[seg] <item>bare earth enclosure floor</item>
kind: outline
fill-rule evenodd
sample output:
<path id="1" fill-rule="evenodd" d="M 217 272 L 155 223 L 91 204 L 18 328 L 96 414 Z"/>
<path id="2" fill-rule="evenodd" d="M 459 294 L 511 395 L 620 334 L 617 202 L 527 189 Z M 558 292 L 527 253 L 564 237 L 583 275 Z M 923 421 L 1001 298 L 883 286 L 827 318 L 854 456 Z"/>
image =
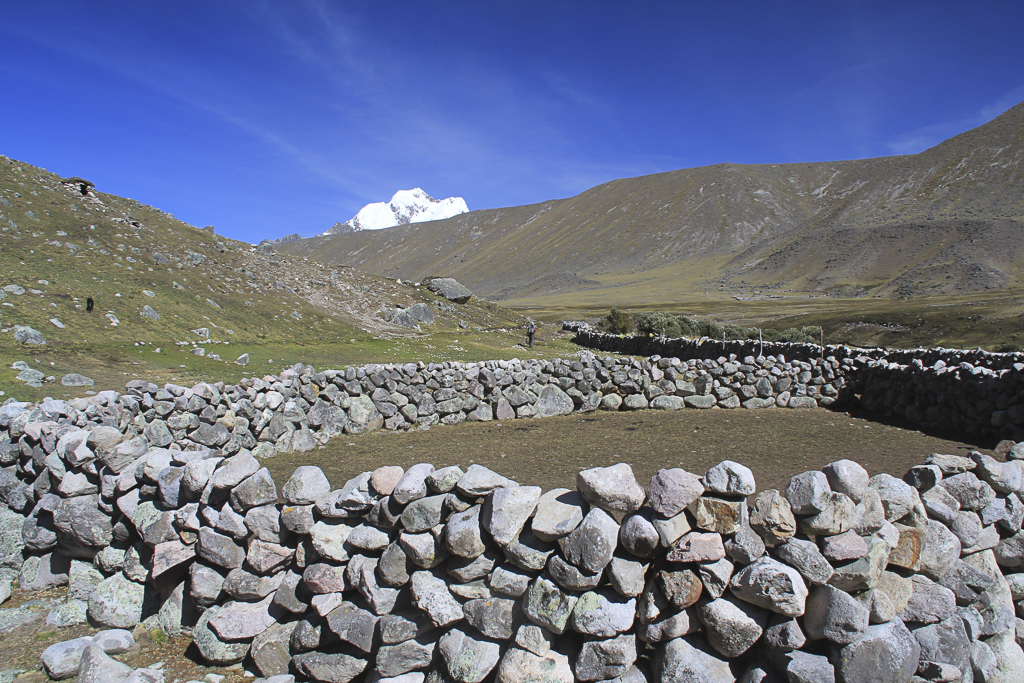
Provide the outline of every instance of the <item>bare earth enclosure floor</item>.
<path id="1" fill-rule="evenodd" d="M 885 424 L 826 409 L 780 410 L 751 411 L 687 410 L 676 412 L 653 411 L 575 414 L 554 418 L 459 424 L 403 433 L 376 432 L 361 437 L 337 436 L 323 450 L 285 454 L 263 461 L 281 487 L 298 465 L 316 464 L 324 470 L 334 487 L 340 487 L 347 479 L 383 465 L 409 466 L 424 462 L 442 466 L 480 464 L 524 484 L 541 486 L 545 491 L 557 487 L 574 488 L 577 471 L 624 462 L 631 465 L 638 481 L 645 486 L 659 468 L 680 467 L 699 474 L 725 458 L 751 467 L 759 490 L 785 487 L 791 476 L 846 457 L 862 464 L 872 475 L 884 472 L 899 477 L 934 452 L 966 455 L 972 449 L 990 453 L 996 443 L 970 443 L 965 435 L 929 435 L 897 423 Z"/>

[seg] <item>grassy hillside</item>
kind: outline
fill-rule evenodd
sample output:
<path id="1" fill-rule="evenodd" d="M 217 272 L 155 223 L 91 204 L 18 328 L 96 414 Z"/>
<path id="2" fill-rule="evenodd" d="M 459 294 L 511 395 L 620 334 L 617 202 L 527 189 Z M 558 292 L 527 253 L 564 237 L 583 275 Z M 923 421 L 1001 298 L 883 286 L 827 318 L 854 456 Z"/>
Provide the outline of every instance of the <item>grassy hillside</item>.
<path id="1" fill-rule="evenodd" d="M 456 277 L 481 294 L 517 306 L 547 305 L 552 299 L 583 300 L 602 306 L 655 300 L 688 307 L 706 291 L 746 297 L 767 292 L 784 297 L 806 297 L 807 293 L 902 298 L 1017 290 L 1024 263 L 1024 103 L 987 124 L 919 154 L 854 161 L 775 165 L 719 165 L 613 181 L 571 198 L 527 206 L 472 212 L 442 221 L 298 241 L 279 247 L 289 253 L 405 279 L 442 274 Z"/>
<path id="2" fill-rule="evenodd" d="M 222 238 L 209 229 L 199 229 L 153 207 L 97 191 L 87 180 L 68 179 L 5 157 L 0 159 L 0 392 L 23 399 L 80 394 L 87 389 L 60 385 L 62 374 L 77 372 L 97 381 L 91 389 L 120 388 L 133 377 L 186 382 L 202 378 L 229 379 L 245 373 L 258 375 L 298 362 L 337 366 L 368 361 L 465 359 L 521 356 L 523 315 L 476 298 L 463 306 L 449 304 L 423 287 L 277 253 L 260 254 L 248 244 Z M 385 310 L 425 301 L 435 313 L 435 323 L 413 330 L 384 322 Z M 11 364 L 19 360 L 57 380 L 35 389 L 16 380 Z M 15 326 L 30 326 L 45 335 L 45 346 L 21 344 L 14 339 Z M 564 341 L 545 347 L 550 354 L 565 351 Z M 159 320 L 140 315 L 147 304 L 159 315 Z M 244 352 L 251 357 L 247 367 L 233 363 Z M 201 357 L 191 352 L 201 347 L 207 354 Z M 91 296 L 95 310 L 86 311 Z"/>

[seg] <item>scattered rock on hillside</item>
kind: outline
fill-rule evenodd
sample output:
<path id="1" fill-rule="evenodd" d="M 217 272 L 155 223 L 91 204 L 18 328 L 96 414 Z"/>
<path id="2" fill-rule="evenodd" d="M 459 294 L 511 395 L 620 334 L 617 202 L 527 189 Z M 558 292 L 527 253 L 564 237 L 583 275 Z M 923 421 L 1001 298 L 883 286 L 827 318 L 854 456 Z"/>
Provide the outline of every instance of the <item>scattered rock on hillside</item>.
<path id="1" fill-rule="evenodd" d="M 37 330 L 28 326 L 14 325 L 14 334 L 15 340 L 23 344 L 38 345 L 45 345 L 46 341 L 42 334 Z"/>
<path id="2" fill-rule="evenodd" d="M 63 375 L 61 381 L 64 386 L 94 386 L 95 382 L 94 380 L 77 373 L 71 373 Z"/>
<path id="3" fill-rule="evenodd" d="M 239 365 L 244 366 L 248 365 L 249 361 L 249 353 L 243 353 L 236 359 L 235 363 Z"/>
<path id="4" fill-rule="evenodd" d="M 151 306 L 147 304 L 141 309 L 140 314 L 143 317 L 149 318 L 155 320 L 160 320 L 160 316 Z"/>
<path id="5" fill-rule="evenodd" d="M 456 280 L 451 278 L 431 278 L 425 282 L 427 289 L 456 303 L 463 304 L 468 303 L 472 295 L 471 291 Z"/>
<path id="6" fill-rule="evenodd" d="M 30 386 L 36 387 L 40 386 L 45 377 L 44 373 L 34 369 L 24 369 L 16 377 L 19 381 L 23 381 Z"/>
<path id="7" fill-rule="evenodd" d="M 435 319 L 433 313 L 427 305 L 423 303 L 418 303 L 404 309 L 395 309 L 387 311 L 384 315 L 385 320 L 396 325 L 413 329 L 418 329 L 420 324 L 433 324 Z"/>

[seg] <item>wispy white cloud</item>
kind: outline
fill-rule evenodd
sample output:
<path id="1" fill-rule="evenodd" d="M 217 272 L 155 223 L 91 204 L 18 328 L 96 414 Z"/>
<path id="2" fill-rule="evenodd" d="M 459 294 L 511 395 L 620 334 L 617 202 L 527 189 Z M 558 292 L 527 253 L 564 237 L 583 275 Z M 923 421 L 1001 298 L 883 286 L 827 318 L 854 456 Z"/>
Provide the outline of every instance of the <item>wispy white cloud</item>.
<path id="1" fill-rule="evenodd" d="M 947 139 L 988 122 L 1012 107 L 1024 100 L 1024 84 L 1008 91 L 994 101 L 983 106 L 970 116 L 923 126 L 895 137 L 884 144 L 895 155 L 916 154 L 940 143 Z"/>

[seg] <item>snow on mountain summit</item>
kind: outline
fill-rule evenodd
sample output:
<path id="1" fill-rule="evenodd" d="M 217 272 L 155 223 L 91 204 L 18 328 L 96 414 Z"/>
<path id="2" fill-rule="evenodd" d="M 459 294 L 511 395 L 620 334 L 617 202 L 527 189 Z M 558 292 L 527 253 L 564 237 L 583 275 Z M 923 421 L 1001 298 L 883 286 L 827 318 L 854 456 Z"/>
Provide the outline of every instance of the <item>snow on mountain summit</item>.
<path id="1" fill-rule="evenodd" d="M 420 188 L 397 191 L 388 203 L 382 202 L 369 204 L 359 211 L 355 217 L 344 223 L 338 223 L 322 234 L 326 236 L 364 230 L 377 230 L 406 224 L 445 219 L 469 211 L 465 201 L 462 197 L 451 197 L 441 200 L 433 198 Z"/>

